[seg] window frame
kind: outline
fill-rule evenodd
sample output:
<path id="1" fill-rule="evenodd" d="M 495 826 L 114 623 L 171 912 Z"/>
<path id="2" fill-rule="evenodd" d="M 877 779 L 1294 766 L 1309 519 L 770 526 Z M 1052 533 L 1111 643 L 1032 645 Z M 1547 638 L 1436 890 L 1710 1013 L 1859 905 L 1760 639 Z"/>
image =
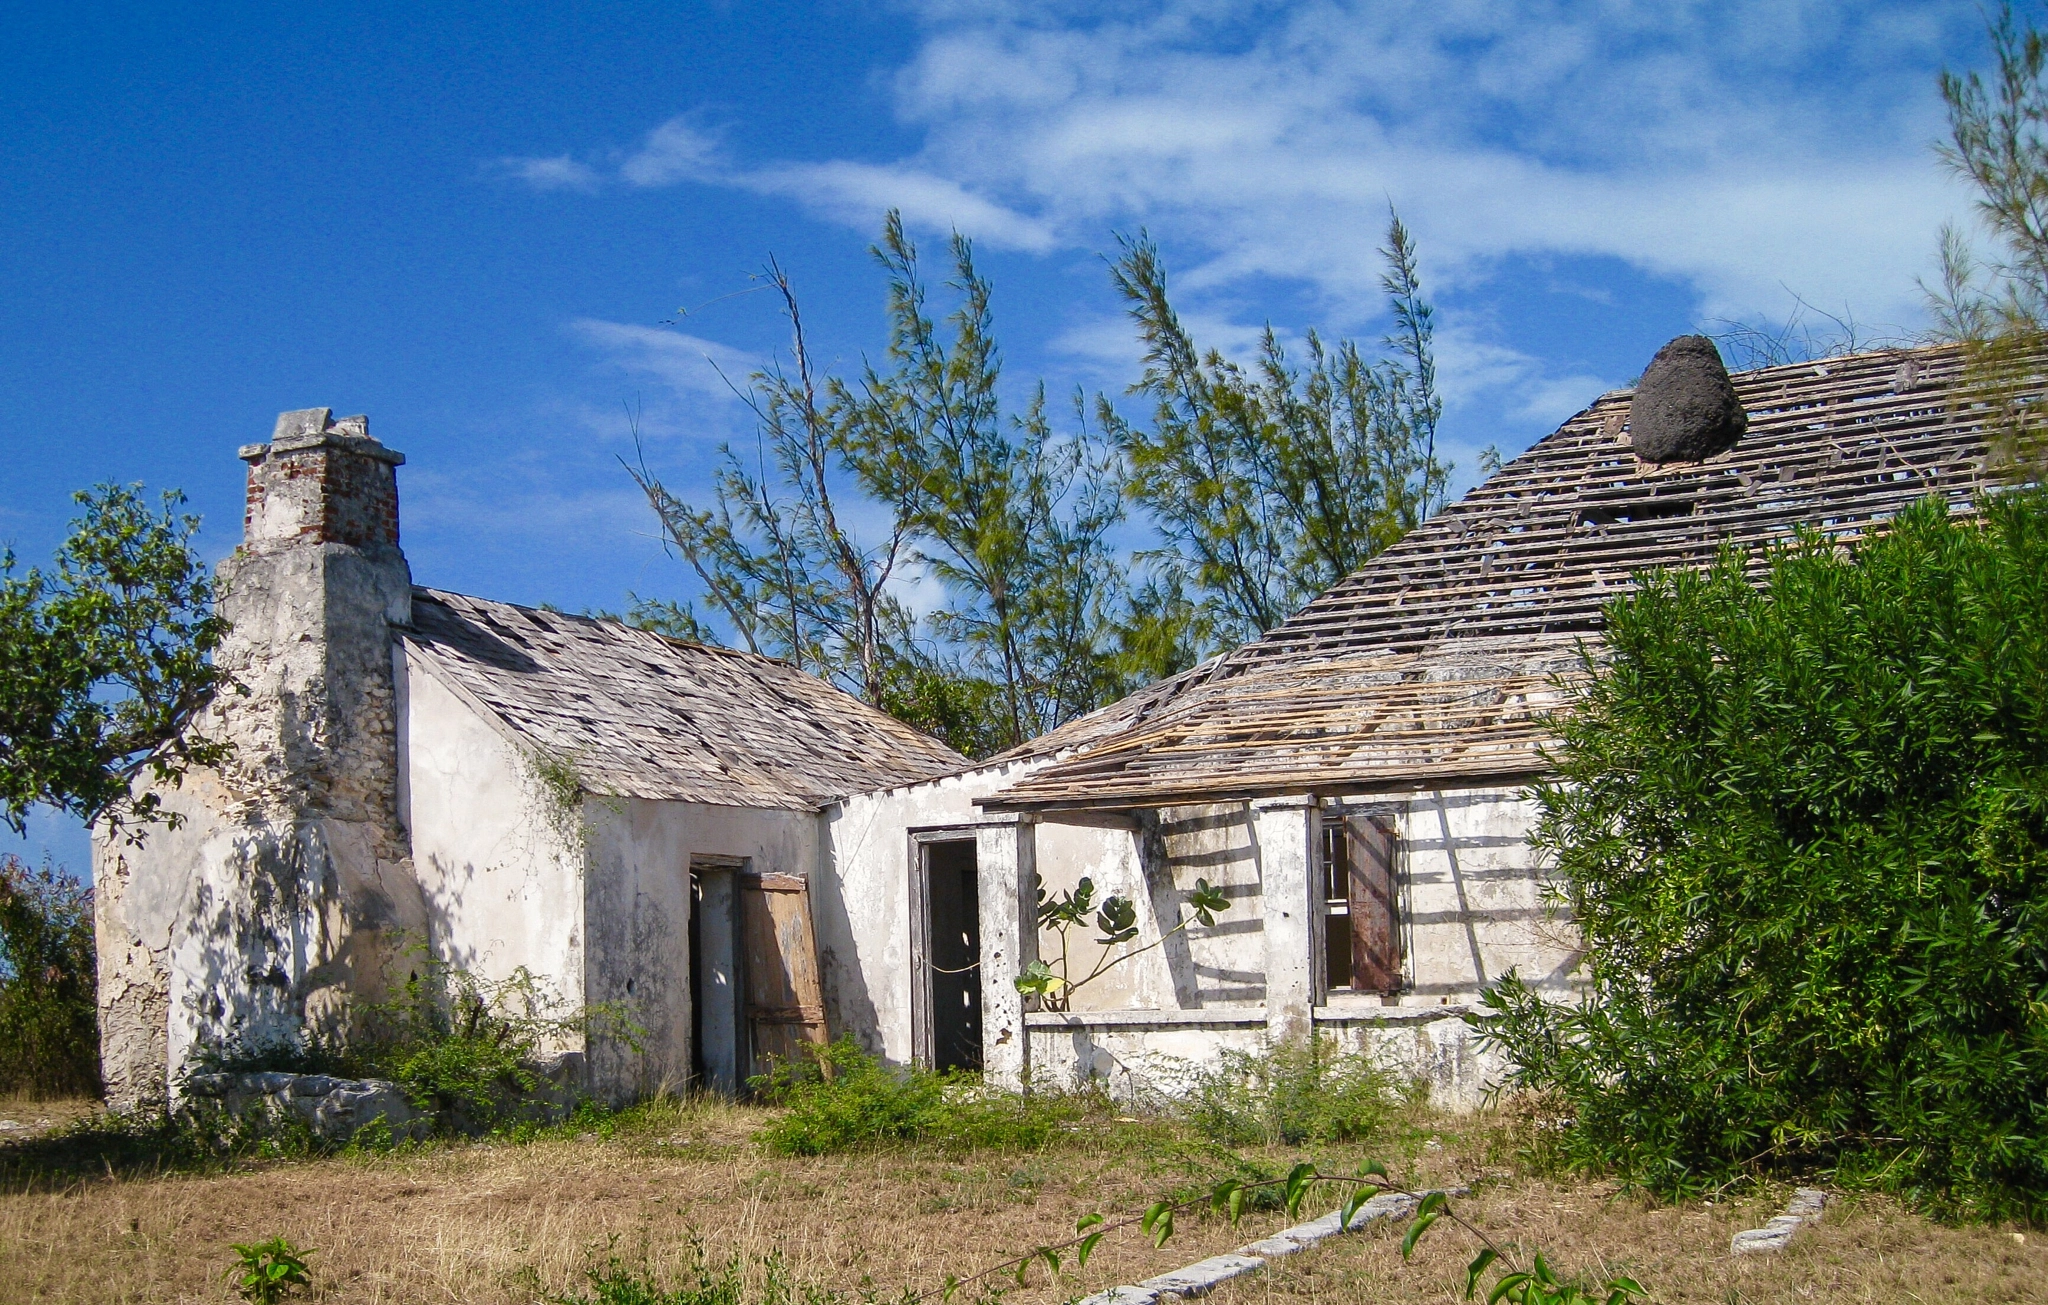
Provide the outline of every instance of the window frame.
<path id="1" fill-rule="evenodd" d="M 1408 859 L 1403 831 L 1405 806 L 1383 803 L 1335 803 L 1319 805 L 1314 844 L 1312 956 L 1318 1005 L 1332 1001 L 1363 1001 L 1377 996 L 1384 1004 L 1394 1004 L 1414 987 L 1411 963 Z M 1330 921 L 1335 918 L 1349 921 L 1354 901 L 1347 879 L 1347 893 L 1340 899 L 1332 896 L 1332 839 L 1340 836 L 1348 859 L 1357 852 L 1351 823 L 1362 820 L 1374 823 L 1385 837 L 1389 851 L 1387 873 L 1391 915 L 1388 939 L 1392 952 L 1392 984 L 1378 988 L 1353 987 L 1355 969 L 1342 975 L 1331 974 Z"/>

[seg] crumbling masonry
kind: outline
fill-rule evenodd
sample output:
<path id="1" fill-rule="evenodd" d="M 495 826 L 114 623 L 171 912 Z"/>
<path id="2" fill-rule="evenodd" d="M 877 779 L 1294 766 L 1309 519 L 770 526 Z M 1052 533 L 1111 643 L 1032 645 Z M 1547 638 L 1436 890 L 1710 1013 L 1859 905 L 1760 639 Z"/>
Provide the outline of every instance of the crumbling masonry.
<path id="1" fill-rule="evenodd" d="M 101 831 L 95 846 L 103 1061 L 110 1104 L 121 1109 L 161 1106 L 175 1089 L 166 1067 L 187 1065 L 198 1040 L 245 1047 L 297 1041 L 306 1030 L 335 1030 L 344 1019 L 347 1000 L 376 992 L 392 946 L 424 929 L 424 916 L 397 810 L 398 774 L 392 628 L 410 622 L 411 580 L 398 543 L 395 469 L 405 459 L 368 436 L 365 420 L 314 409 L 280 415 L 271 443 L 243 447 L 249 480 L 244 545 L 220 567 L 222 612 L 234 627 L 217 655 L 237 687 L 220 695 L 197 728 L 232 745 L 234 758 L 221 769 L 195 772 L 164 799 L 180 824 L 146 829 L 147 874 L 136 845 Z"/>

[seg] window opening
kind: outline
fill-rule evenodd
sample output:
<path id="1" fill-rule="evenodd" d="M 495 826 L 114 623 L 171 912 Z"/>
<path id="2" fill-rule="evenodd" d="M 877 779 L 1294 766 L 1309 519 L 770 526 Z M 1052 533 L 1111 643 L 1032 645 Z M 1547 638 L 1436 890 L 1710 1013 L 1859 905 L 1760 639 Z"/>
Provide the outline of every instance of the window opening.
<path id="1" fill-rule="evenodd" d="M 1323 815 L 1318 843 L 1324 980 L 1326 991 L 1393 994 L 1403 987 L 1395 855 L 1395 834 L 1391 823 L 1385 816 L 1332 812 Z"/>

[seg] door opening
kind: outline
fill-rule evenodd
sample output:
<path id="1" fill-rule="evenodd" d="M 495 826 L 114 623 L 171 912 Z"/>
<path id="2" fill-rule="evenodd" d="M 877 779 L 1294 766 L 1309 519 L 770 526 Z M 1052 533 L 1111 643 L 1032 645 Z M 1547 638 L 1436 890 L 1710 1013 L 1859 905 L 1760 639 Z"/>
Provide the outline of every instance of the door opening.
<path id="1" fill-rule="evenodd" d="M 926 998 L 929 1062 L 934 1069 L 979 1071 L 982 1067 L 981 981 L 976 843 L 970 840 L 921 842 L 924 913 L 924 941 L 921 983 Z"/>
<path id="2" fill-rule="evenodd" d="M 690 921 L 693 1072 L 697 1083 L 705 1089 L 728 1095 L 738 1095 L 750 1070 L 751 1056 L 741 1005 L 745 982 L 738 915 L 740 865 L 693 861 L 691 868 L 691 912 Z"/>

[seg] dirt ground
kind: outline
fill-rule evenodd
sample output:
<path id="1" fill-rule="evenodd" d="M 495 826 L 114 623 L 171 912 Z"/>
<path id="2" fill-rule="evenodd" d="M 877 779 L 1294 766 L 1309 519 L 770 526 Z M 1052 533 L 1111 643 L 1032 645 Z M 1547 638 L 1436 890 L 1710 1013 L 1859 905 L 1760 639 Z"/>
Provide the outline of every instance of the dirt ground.
<path id="1" fill-rule="evenodd" d="M 234 1299 L 223 1278 L 232 1244 L 282 1235 L 314 1249 L 312 1301 L 518 1303 L 579 1285 L 583 1270 L 611 1255 L 670 1278 L 689 1268 L 700 1246 L 714 1260 L 781 1255 L 795 1280 L 893 1299 L 1070 1235 L 1076 1217 L 1091 1210 L 1135 1212 L 1164 1194 L 1198 1191 L 1239 1163 L 1282 1172 L 1297 1153 L 1227 1153 L 1143 1124 L 1033 1152 L 950 1155 L 912 1148 L 814 1160 L 768 1157 L 748 1140 L 763 1113 L 724 1105 L 647 1112 L 612 1136 L 437 1147 L 410 1153 L 269 1162 L 211 1176 L 129 1177 L 75 1173 L 0 1196 L 0 1301 L 221 1302 Z M 1477 1182 L 1459 1209 L 1502 1239 L 1545 1248 L 1563 1270 L 1633 1272 L 1660 1301 L 2048 1301 L 2048 1248 L 2000 1229 L 1943 1229 L 1880 1200 L 1845 1201 L 1782 1256 L 1732 1259 L 1728 1237 L 1776 1212 L 1770 1198 L 1663 1210 L 1636 1198 L 1510 1176 L 1482 1125 L 1418 1116 L 1372 1151 L 1406 1167 L 1416 1183 Z M 1397 1231 L 1346 1238 L 1219 1292 L 1217 1304 L 1457 1300 L 1472 1246 L 1455 1227 L 1438 1225 L 1411 1263 L 1399 1259 Z M 1157 1251 L 1134 1230 L 1110 1237 L 1083 1272 L 1019 1288 L 1005 1279 L 1009 1305 L 1052 1305 L 1224 1251 L 1284 1226 L 1285 1214 L 1268 1210 L 1233 1230 L 1220 1219 L 1185 1216 L 1170 1246 Z M 1348 1171 L 1364 1152 L 1340 1147 L 1317 1158 Z"/>

